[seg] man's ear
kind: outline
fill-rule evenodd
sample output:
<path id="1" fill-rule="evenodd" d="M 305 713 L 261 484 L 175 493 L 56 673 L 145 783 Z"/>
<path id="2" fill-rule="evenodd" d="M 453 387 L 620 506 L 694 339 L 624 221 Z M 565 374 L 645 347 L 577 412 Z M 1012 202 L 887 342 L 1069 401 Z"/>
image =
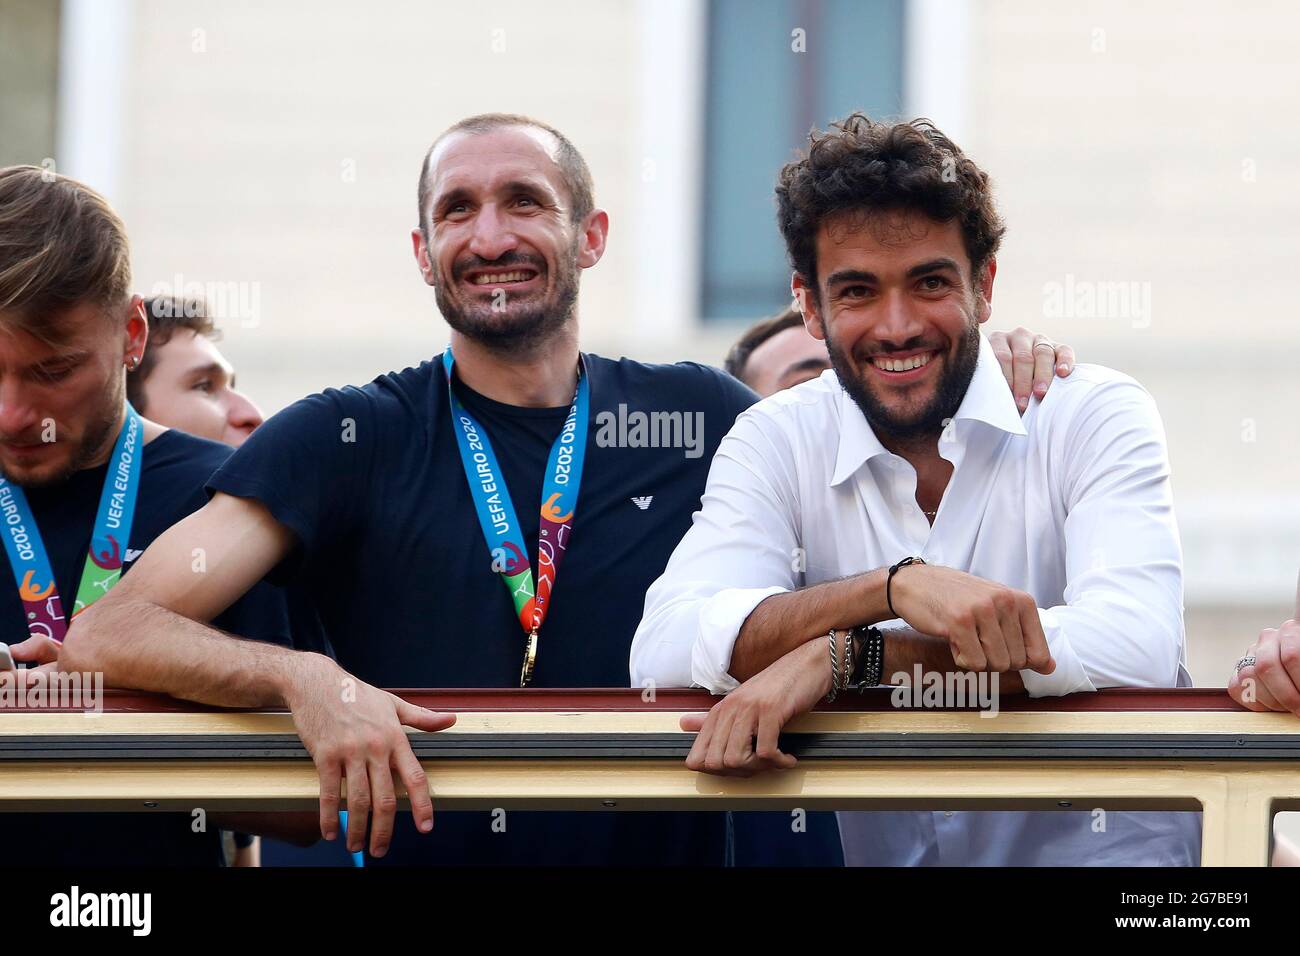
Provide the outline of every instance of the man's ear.
<path id="1" fill-rule="evenodd" d="M 796 272 L 792 274 L 791 285 L 792 295 L 803 318 L 806 329 L 816 339 L 824 341 L 826 336 L 822 319 L 814 288 L 809 285 L 801 274 Z"/>
<path id="2" fill-rule="evenodd" d="M 138 295 L 133 295 L 126 309 L 126 317 L 124 341 L 124 355 L 129 359 L 133 357 L 137 365 L 142 359 L 147 345 L 148 331 L 148 324 L 146 316 L 146 308 L 142 297 Z"/>
<path id="3" fill-rule="evenodd" d="M 599 262 L 603 255 L 607 242 L 609 223 L 609 216 L 604 210 L 594 209 L 586 218 L 582 226 L 577 262 L 580 268 L 590 268 Z"/>
<path id="4" fill-rule="evenodd" d="M 981 273 L 978 289 L 976 293 L 976 315 L 979 323 L 985 323 L 991 317 L 991 303 L 993 292 L 993 287 L 997 269 L 997 263 L 996 258 L 990 258 Z"/>
<path id="5" fill-rule="evenodd" d="M 411 230 L 411 237 L 413 245 L 413 251 L 421 274 L 426 284 L 433 285 L 434 275 L 434 267 L 430 258 L 426 239 L 423 230 L 417 227 Z"/>

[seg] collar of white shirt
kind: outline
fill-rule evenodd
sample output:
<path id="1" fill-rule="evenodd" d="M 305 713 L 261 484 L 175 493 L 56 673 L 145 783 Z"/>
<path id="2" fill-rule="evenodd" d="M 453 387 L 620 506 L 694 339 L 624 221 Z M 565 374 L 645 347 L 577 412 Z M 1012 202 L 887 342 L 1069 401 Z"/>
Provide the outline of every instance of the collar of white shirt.
<path id="1" fill-rule="evenodd" d="M 981 422 L 994 428 L 1015 435 L 1027 435 L 1013 396 L 987 338 L 981 333 L 976 369 L 951 426 L 953 437 L 960 443 L 964 430 L 959 423 L 964 421 Z M 836 462 L 831 482 L 832 486 L 842 483 L 873 458 L 892 454 L 881 442 L 853 398 L 841 387 L 838 398 L 841 427 Z"/>

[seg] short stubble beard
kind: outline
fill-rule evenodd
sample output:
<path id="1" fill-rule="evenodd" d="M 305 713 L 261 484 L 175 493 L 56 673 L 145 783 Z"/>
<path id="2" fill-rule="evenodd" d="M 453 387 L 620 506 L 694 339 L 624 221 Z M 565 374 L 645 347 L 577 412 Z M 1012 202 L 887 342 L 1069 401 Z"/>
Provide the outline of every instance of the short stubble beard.
<path id="1" fill-rule="evenodd" d="M 981 339 L 978 322 L 971 316 L 952 363 L 947 362 L 933 397 L 921 410 L 905 418 L 899 416 L 872 392 L 851 356 L 843 350 L 826 328 L 826 344 L 833 367 L 842 386 L 862 412 L 871 426 L 879 434 L 902 444 L 911 444 L 919 441 L 937 439 L 962 403 L 977 365 Z"/>
<path id="2" fill-rule="evenodd" d="M 531 354 L 569 325 L 575 313 L 579 286 L 579 269 L 577 263 L 579 237 L 575 239 L 566 257 L 557 264 L 554 290 L 537 306 L 526 306 L 503 323 L 501 314 L 492 312 L 492 305 L 462 307 L 449 295 L 447 286 L 460 281 L 453 275 L 450 283 L 434 280 L 435 301 L 443 317 L 454 330 L 495 353 L 516 356 Z M 504 269 L 511 265 L 533 264 L 534 258 L 508 254 L 495 261 Z"/>
<path id="3" fill-rule="evenodd" d="M 69 457 L 67 464 L 48 475 L 34 480 L 19 480 L 0 466 L 0 472 L 6 480 L 23 488 L 34 489 L 46 488 L 63 483 L 76 473 L 99 463 L 95 460 L 103 457 L 105 450 L 113 444 L 117 436 L 116 431 L 122 412 L 122 398 L 120 391 L 115 400 L 104 405 L 103 411 L 87 423 L 86 430 Z"/>

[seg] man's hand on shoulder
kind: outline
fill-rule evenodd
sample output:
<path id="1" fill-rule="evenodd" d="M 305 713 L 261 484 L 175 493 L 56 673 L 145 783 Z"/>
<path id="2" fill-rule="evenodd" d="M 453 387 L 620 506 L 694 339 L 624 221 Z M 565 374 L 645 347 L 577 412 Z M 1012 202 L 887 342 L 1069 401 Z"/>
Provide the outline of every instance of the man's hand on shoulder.
<path id="1" fill-rule="evenodd" d="M 1065 378 L 1073 371 L 1075 356 L 1069 345 L 1057 344 L 1047 337 L 1019 326 L 1010 332 L 994 331 L 988 333 L 989 342 L 1015 398 L 1017 406 L 1022 413 L 1027 409 L 1031 394 L 1040 400 L 1044 398 L 1055 376 Z"/>
<path id="2" fill-rule="evenodd" d="M 827 640 L 808 641 L 784 656 L 734 690 L 706 714 L 686 714 L 679 723 L 684 731 L 699 731 L 686 763 L 690 770 L 728 776 L 750 776 L 766 769 L 791 769 L 797 759 L 778 750 L 778 737 L 784 725 L 797 716 L 810 710 L 830 689 L 830 661 Z"/>
<path id="3" fill-rule="evenodd" d="M 1004 672 L 1029 669 L 1045 675 L 1055 670 L 1034 599 L 1026 593 L 951 568 L 918 563 L 899 569 L 892 581 L 893 608 L 914 630 L 947 640 L 956 666 L 964 670 Z"/>
<path id="4" fill-rule="evenodd" d="M 347 847 L 351 853 L 364 849 L 368 817 L 373 813 L 370 846 L 372 856 L 383 856 L 391 841 L 398 801 L 394 783 L 394 773 L 406 788 L 417 829 L 428 833 L 433 827 L 433 810 L 425 773 L 413 751 L 402 725 L 429 732 L 446 729 L 455 723 L 455 715 L 434 713 L 354 678 L 326 656 L 303 653 L 287 683 L 284 696 L 302 741 L 314 760 L 320 779 L 320 827 L 323 838 L 331 841 L 337 835 L 341 784 L 346 779 L 348 816 Z"/>

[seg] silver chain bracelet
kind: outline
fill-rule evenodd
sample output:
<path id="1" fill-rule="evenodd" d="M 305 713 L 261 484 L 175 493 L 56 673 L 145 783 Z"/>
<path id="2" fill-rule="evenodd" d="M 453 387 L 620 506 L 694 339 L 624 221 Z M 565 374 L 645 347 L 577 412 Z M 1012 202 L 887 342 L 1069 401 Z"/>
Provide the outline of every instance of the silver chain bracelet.
<path id="1" fill-rule="evenodd" d="M 839 689 L 843 691 L 848 690 L 854 670 L 855 650 L 851 631 L 845 631 L 844 659 L 839 682 Z"/>
<path id="2" fill-rule="evenodd" d="M 829 703 L 834 701 L 838 695 L 839 689 L 839 655 L 835 629 L 831 629 L 828 634 L 830 652 L 832 681 L 830 690 L 825 699 Z"/>

